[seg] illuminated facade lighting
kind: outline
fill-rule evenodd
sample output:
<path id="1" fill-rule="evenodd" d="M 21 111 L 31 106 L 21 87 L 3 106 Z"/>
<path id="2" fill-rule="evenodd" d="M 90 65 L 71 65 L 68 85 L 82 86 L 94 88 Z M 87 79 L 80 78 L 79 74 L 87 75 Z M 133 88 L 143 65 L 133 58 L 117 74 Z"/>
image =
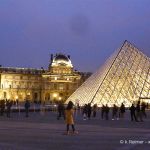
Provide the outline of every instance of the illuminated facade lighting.
<path id="1" fill-rule="evenodd" d="M 53 96 L 55 98 L 59 95 L 56 93 L 54 93 Z"/>
<path id="2" fill-rule="evenodd" d="M 58 101 L 60 96 L 62 100 L 66 100 L 74 91 L 80 84 L 81 75 L 73 69 L 73 66 L 71 62 L 70 57 L 63 54 L 56 54 L 55 56 L 51 57 L 51 62 L 50 60 L 49 68 L 44 70 L 44 68 L 39 69 L 29 68 L 2 67 L 1 65 L 0 70 L 0 99 L 9 99 L 14 100 L 18 99 L 20 101 L 24 101 L 26 98 L 32 101 L 42 101 L 49 102 L 57 99 Z M 57 93 L 56 97 L 55 94 L 52 93 Z"/>
<path id="3" fill-rule="evenodd" d="M 123 102 L 127 108 L 129 106 L 133 103 L 136 103 L 139 99 L 139 97 L 149 97 L 150 99 L 150 58 L 145 55 L 137 48 L 127 41 L 125 41 L 121 48 L 114 52 L 114 54 L 107 60 L 105 64 L 90 77 L 68 98 L 67 102 L 72 100 L 75 104 L 77 100 L 81 106 L 82 105 L 89 103 L 94 104 L 98 104 L 96 105 L 101 106 L 104 104 L 108 104 L 109 106 L 113 106 L 113 104 L 120 106 Z"/>

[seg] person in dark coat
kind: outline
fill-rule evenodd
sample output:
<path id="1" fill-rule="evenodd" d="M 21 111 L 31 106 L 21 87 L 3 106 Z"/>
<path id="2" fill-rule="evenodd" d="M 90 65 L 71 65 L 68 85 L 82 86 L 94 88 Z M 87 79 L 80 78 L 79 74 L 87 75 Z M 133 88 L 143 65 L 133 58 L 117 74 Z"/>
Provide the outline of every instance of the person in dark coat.
<path id="1" fill-rule="evenodd" d="M 105 116 L 106 120 L 109 120 L 109 111 L 110 109 L 106 103 L 106 105 L 104 111 L 105 112 Z"/>
<path id="2" fill-rule="evenodd" d="M 97 109 L 97 104 L 94 104 L 93 109 L 93 117 L 95 118 L 96 117 Z"/>
<path id="3" fill-rule="evenodd" d="M 105 107 L 106 106 L 102 105 L 101 110 L 101 119 L 104 119 Z"/>
<path id="4" fill-rule="evenodd" d="M 138 121 L 135 114 L 136 108 L 133 103 L 132 106 L 129 108 L 131 117 L 131 121 L 135 121 L 133 120 Z"/>
<path id="5" fill-rule="evenodd" d="M 112 109 L 112 120 L 114 120 L 116 118 L 118 121 L 118 107 L 114 104 L 113 108 Z"/>
<path id="6" fill-rule="evenodd" d="M 139 100 L 136 106 L 136 117 L 139 122 L 139 118 L 141 122 L 143 121 L 141 108 L 140 103 L 140 102 Z"/>
<path id="7" fill-rule="evenodd" d="M 125 106 L 122 102 L 120 109 L 120 118 L 124 118 L 125 108 Z"/>
<path id="8" fill-rule="evenodd" d="M 87 104 L 85 104 L 83 108 L 82 115 L 83 113 L 83 120 L 86 120 L 87 118 Z"/>
<path id="9" fill-rule="evenodd" d="M 57 111 L 58 109 L 58 113 L 57 120 L 59 120 L 63 115 L 64 120 L 65 118 L 65 108 L 62 102 L 59 102 L 58 104 Z"/>
<path id="10" fill-rule="evenodd" d="M 149 107 L 149 103 L 147 103 L 146 106 L 147 110 Z"/>
<path id="11" fill-rule="evenodd" d="M 30 104 L 29 100 L 26 100 L 25 103 L 24 108 L 25 106 L 25 113 L 26 115 L 24 116 L 29 117 L 29 112 Z"/>
<path id="12" fill-rule="evenodd" d="M 1 100 L 0 103 L 0 115 L 3 116 L 5 109 L 5 100 Z"/>
<path id="13" fill-rule="evenodd" d="M 87 106 L 87 112 L 89 121 L 91 117 L 92 108 L 90 102 Z"/>
<path id="14" fill-rule="evenodd" d="M 7 100 L 6 105 L 6 111 L 7 117 L 10 117 L 11 108 L 13 103 L 13 101 Z"/>
<path id="15" fill-rule="evenodd" d="M 146 105 L 143 101 L 142 103 L 141 108 L 142 115 L 146 118 L 147 118 L 147 115 L 145 111 L 146 107 Z"/>

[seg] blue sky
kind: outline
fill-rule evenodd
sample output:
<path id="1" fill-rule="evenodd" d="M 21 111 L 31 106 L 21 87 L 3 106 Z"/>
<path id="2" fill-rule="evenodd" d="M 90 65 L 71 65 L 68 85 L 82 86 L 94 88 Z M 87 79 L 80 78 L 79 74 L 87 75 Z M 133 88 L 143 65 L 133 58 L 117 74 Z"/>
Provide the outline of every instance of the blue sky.
<path id="1" fill-rule="evenodd" d="M 8 67 L 27 67 L 38 68 L 42 67 L 47 68 L 48 66 L 51 53 L 61 52 L 71 56 L 71 59 L 75 69 L 82 71 L 91 71 L 93 72 L 102 65 L 107 58 L 119 47 L 120 47 L 124 40 L 128 40 L 142 50 L 146 55 L 150 56 L 150 0 L 0 0 L 0 65 Z"/>

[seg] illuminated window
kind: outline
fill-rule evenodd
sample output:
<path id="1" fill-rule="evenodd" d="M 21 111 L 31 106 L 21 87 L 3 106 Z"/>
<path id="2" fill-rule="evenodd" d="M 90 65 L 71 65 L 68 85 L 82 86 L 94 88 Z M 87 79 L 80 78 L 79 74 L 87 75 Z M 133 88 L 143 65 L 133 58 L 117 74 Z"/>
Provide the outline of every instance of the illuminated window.
<path id="1" fill-rule="evenodd" d="M 54 90 L 57 90 L 57 85 L 58 84 L 54 83 Z"/>
<path id="2" fill-rule="evenodd" d="M 64 85 L 63 84 L 59 84 L 59 90 L 63 90 L 64 89 Z"/>

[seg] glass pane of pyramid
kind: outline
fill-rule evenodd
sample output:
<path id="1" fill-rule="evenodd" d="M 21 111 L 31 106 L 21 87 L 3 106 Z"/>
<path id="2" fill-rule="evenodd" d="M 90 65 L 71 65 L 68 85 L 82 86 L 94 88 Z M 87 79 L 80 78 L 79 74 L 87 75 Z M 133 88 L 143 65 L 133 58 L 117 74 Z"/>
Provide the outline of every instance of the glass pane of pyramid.
<path id="1" fill-rule="evenodd" d="M 103 66 L 99 69 L 80 86 L 68 99 L 67 102 L 71 100 L 75 103 L 79 103 L 79 105 L 83 105 L 89 103 L 94 104 L 98 104 L 96 105 L 101 106 L 103 104 L 107 104 L 111 106 L 116 103 L 119 107 L 122 103 L 124 103 L 126 107 L 127 107 L 139 100 L 139 98 L 146 99 L 150 98 L 150 58 L 145 55 L 138 49 L 130 43 L 127 41 L 125 41 L 120 49 L 116 50 L 113 55 L 109 58 Z"/>

